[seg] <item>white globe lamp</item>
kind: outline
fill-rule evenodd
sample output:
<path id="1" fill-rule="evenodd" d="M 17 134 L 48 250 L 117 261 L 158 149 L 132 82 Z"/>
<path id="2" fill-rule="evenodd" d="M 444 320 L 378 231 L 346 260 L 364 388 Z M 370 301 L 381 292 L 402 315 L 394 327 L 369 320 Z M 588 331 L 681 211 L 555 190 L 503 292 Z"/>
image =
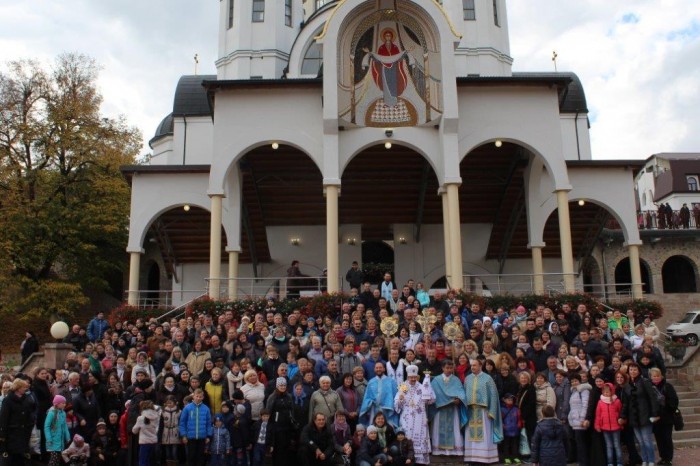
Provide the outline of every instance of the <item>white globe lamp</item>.
<path id="1" fill-rule="evenodd" d="M 50 329 L 50 333 L 53 338 L 57 340 L 62 340 L 68 335 L 69 331 L 69 327 L 66 323 L 62 321 L 58 321 L 53 324 Z"/>

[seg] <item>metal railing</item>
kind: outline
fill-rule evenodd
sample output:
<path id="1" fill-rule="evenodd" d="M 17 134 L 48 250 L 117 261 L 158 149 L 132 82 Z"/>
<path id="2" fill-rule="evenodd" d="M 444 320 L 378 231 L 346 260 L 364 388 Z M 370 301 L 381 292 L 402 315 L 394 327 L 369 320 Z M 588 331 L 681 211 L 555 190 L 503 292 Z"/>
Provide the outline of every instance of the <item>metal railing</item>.
<path id="1" fill-rule="evenodd" d="M 176 318 L 178 319 L 184 316 L 186 312 L 187 306 L 194 301 L 201 298 L 205 297 L 207 294 L 200 291 L 200 294 L 172 309 L 159 316 L 157 319 L 160 323 L 168 319 Z"/>
<path id="2" fill-rule="evenodd" d="M 235 295 L 236 299 L 248 299 L 269 297 L 276 299 L 283 299 L 301 296 L 311 296 L 323 293 L 327 288 L 327 276 L 319 276 L 287 277 L 248 277 L 226 278 L 205 278 L 206 290 L 208 294 L 213 284 L 218 285 L 218 297 L 224 301 L 232 297 L 231 288 L 236 290 Z M 342 292 L 343 280 L 339 276 L 339 282 Z"/>
<path id="3" fill-rule="evenodd" d="M 693 209 L 688 212 L 685 217 L 680 210 L 674 210 L 662 212 L 649 210 L 637 212 L 637 221 L 639 229 L 695 229 L 700 228 L 700 210 Z"/>
<path id="4" fill-rule="evenodd" d="M 200 289 L 197 290 L 128 290 L 124 292 L 124 301 L 127 301 L 132 292 L 137 294 L 136 306 L 143 309 L 168 308 L 179 306 L 183 303 L 189 302 L 203 294 L 204 290 Z"/>
<path id="5" fill-rule="evenodd" d="M 541 276 L 544 283 L 544 288 L 546 293 L 560 293 L 565 291 L 564 280 L 566 274 L 560 273 L 545 273 L 540 275 L 532 274 L 469 274 L 463 275 L 462 290 L 478 294 L 482 294 L 486 296 L 506 293 L 514 295 L 518 295 L 531 294 L 535 293 L 535 282 L 537 276 Z"/>

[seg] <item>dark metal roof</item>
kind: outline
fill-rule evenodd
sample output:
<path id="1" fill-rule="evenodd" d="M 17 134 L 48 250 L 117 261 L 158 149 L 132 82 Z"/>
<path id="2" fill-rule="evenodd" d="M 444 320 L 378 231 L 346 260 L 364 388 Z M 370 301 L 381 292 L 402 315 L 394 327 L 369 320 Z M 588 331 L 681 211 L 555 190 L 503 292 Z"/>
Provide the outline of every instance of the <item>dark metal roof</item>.
<path id="1" fill-rule="evenodd" d="M 154 137 L 149 141 L 149 146 L 152 147 L 153 143 L 162 138 L 166 136 L 170 136 L 174 134 L 174 123 L 173 114 L 171 113 L 165 117 L 158 126 L 155 133 Z"/>
<path id="2" fill-rule="evenodd" d="M 183 75 L 180 79 L 177 85 L 173 105 L 173 116 L 212 116 L 212 111 L 209 104 L 206 90 L 203 86 L 204 81 L 216 80 L 216 75 Z"/>

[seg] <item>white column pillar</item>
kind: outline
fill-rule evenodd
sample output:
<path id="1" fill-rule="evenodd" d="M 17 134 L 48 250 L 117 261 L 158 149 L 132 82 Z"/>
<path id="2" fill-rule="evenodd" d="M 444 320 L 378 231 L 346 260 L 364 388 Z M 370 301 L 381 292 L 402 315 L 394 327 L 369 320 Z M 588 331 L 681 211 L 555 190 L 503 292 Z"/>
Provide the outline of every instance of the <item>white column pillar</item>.
<path id="1" fill-rule="evenodd" d="M 641 271 L 639 251 L 639 245 L 627 245 L 629 256 L 631 273 L 632 289 L 632 297 L 635 299 L 643 299 L 643 291 Z"/>
<path id="2" fill-rule="evenodd" d="M 450 249 L 451 257 L 452 280 L 451 287 L 459 289 L 463 288 L 462 257 L 461 234 L 461 227 L 459 205 L 459 184 L 455 183 L 451 183 L 446 185 L 449 210 Z"/>
<path id="3" fill-rule="evenodd" d="M 131 306 L 138 306 L 138 294 L 140 279 L 140 262 L 141 252 L 132 252 L 130 254 L 129 281 L 128 288 L 128 294 L 127 303 Z"/>
<path id="4" fill-rule="evenodd" d="M 568 199 L 568 190 L 556 190 L 557 200 L 560 236 L 561 250 L 562 270 L 564 275 L 565 292 L 569 293 L 575 291 L 575 283 L 573 259 L 573 252 L 570 225 L 570 219 Z"/>
<path id="5" fill-rule="evenodd" d="M 534 293 L 540 295 L 544 294 L 545 289 L 544 288 L 543 263 L 542 254 L 542 247 L 538 246 L 536 247 L 532 246 L 531 249 L 532 258 L 533 278 L 533 288 Z"/>
<path id="6" fill-rule="evenodd" d="M 452 272 L 450 234 L 450 222 L 448 198 L 446 190 L 440 188 L 439 193 L 442 200 L 443 225 L 444 241 L 445 265 L 445 273 L 447 284 L 452 284 Z"/>
<path id="7" fill-rule="evenodd" d="M 239 251 L 231 249 L 228 252 L 228 299 L 233 300 L 237 299 L 238 282 L 239 270 Z"/>
<path id="8" fill-rule="evenodd" d="M 327 244 L 327 291 L 331 293 L 340 291 L 339 280 L 339 251 L 338 240 L 339 236 L 338 213 L 338 198 L 340 194 L 340 187 L 336 185 L 328 185 L 324 187 L 324 192 L 326 199 L 326 222 L 327 236 L 326 240 Z"/>
<path id="9" fill-rule="evenodd" d="M 209 287 L 208 294 L 211 299 L 220 299 L 221 258 L 221 249 L 222 207 L 223 194 L 210 194 L 211 202 L 211 217 L 210 240 L 209 277 Z"/>

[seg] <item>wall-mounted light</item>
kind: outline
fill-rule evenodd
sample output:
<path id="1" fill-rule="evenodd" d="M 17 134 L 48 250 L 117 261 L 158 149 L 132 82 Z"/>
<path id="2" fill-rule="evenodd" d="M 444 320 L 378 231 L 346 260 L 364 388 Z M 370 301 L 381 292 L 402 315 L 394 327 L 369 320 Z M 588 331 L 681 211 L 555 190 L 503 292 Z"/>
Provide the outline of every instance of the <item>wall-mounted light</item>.
<path id="1" fill-rule="evenodd" d="M 502 143 L 503 144 L 501 140 L 496 140 L 495 142 L 495 146 L 498 148 L 502 147 Z"/>
<path id="2" fill-rule="evenodd" d="M 407 242 L 406 238 L 402 236 L 403 237 L 399 237 L 399 243 L 404 245 L 408 243 Z"/>
<path id="3" fill-rule="evenodd" d="M 393 129 L 391 128 L 387 128 L 386 130 L 385 128 L 385 133 L 386 137 L 391 138 L 393 135 Z"/>
<path id="4" fill-rule="evenodd" d="M 350 246 L 355 246 L 356 244 L 356 238 L 347 238 L 347 244 Z"/>
<path id="5" fill-rule="evenodd" d="M 290 243 L 294 246 L 299 246 L 300 242 L 300 238 L 296 237 L 298 238 L 292 238 L 290 239 Z"/>
<path id="6" fill-rule="evenodd" d="M 384 145 L 385 149 L 391 149 L 392 147 L 392 143 L 387 141 Z"/>
<path id="7" fill-rule="evenodd" d="M 580 206 L 584 206 L 585 204 L 585 200 L 581 199 L 578 201 L 578 205 Z"/>
<path id="8" fill-rule="evenodd" d="M 271 146 L 273 150 L 277 150 L 279 148 L 279 144 L 277 142 L 273 142 Z"/>
<path id="9" fill-rule="evenodd" d="M 186 212 L 189 212 L 190 210 L 190 205 L 186 204 L 183 206 L 183 210 Z"/>

